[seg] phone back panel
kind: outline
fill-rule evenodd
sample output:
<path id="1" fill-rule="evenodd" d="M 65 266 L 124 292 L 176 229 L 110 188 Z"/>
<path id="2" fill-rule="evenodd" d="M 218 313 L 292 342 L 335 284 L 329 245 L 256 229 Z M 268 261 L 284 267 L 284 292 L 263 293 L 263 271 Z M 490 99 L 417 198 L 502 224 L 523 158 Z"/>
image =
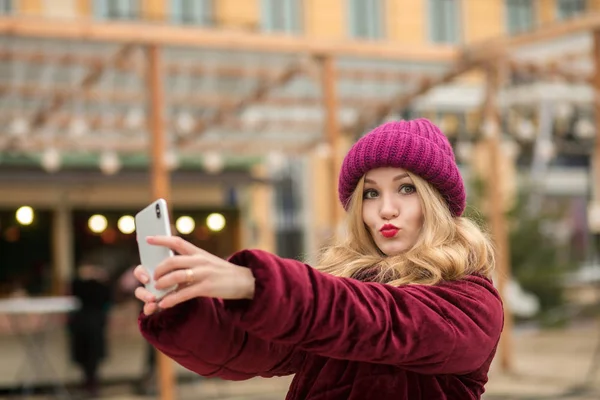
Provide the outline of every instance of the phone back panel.
<path id="1" fill-rule="evenodd" d="M 169 257 L 173 256 L 173 252 L 167 248 L 148 244 L 146 240 L 148 236 L 171 236 L 171 227 L 167 204 L 164 199 L 158 199 L 136 214 L 135 218 L 136 232 L 139 253 L 141 264 L 147 271 L 150 276 L 150 282 L 144 286 L 159 299 L 176 288 L 176 286 L 163 290 L 158 290 L 154 288 L 154 282 L 153 275 L 156 268 L 162 261 Z"/>

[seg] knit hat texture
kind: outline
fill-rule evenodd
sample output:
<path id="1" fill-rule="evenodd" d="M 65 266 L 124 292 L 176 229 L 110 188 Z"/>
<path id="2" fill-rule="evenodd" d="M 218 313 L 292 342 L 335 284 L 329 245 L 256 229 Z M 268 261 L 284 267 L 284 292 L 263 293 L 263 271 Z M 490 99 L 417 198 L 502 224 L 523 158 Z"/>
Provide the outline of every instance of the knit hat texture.
<path id="1" fill-rule="evenodd" d="M 342 204 L 346 210 L 352 194 L 362 176 L 370 170 L 382 167 L 396 167 L 405 169 L 419 176 L 427 181 L 439 191 L 446 201 L 453 216 L 460 216 L 464 211 L 466 204 L 466 194 L 463 180 L 457 166 L 452 148 L 447 138 L 436 125 L 424 118 L 414 120 L 387 122 L 377 127 L 357 141 L 352 147 L 344 159 L 339 178 L 338 194 Z"/>

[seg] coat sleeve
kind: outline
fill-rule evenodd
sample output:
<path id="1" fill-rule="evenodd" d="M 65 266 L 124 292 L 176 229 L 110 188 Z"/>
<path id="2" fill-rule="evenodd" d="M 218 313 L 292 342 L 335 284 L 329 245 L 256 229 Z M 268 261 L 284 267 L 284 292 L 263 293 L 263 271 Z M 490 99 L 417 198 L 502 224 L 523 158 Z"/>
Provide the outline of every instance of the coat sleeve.
<path id="1" fill-rule="evenodd" d="M 304 352 L 295 350 L 293 346 L 275 343 L 259 338 L 232 324 L 230 315 L 224 311 L 222 301 L 204 298 L 190 300 L 172 308 L 151 316 L 140 315 L 138 322 L 141 333 L 154 347 L 186 368 L 200 375 L 231 380 L 243 380 L 258 376 L 266 377 L 281 376 L 295 373 L 304 359 Z"/>
<path id="2" fill-rule="evenodd" d="M 256 336 L 274 342 L 296 347 L 317 355 L 339 359 L 394 365 L 420 373 L 443 374 L 460 374 L 472 372 L 486 362 L 495 350 L 503 325 L 502 303 L 491 282 L 483 278 L 471 276 L 460 281 L 446 283 L 434 286 L 414 285 L 399 287 L 332 276 L 316 270 L 298 261 L 285 259 L 257 250 L 247 250 L 236 254 L 229 260 L 233 263 L 251 268 L 256 279 L 255 298 L 244 305 L 226 303 L 238 326 Z"/>

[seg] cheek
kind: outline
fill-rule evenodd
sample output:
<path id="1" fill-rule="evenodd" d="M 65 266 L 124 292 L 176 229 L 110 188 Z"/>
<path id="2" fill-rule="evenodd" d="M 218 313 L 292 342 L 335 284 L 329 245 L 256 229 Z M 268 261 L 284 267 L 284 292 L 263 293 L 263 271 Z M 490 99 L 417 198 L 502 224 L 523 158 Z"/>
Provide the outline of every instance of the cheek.
<path id="1" fill-rule="evenodd" d="M 411 226 L 415 229 L 420 229 L 424 222 L 424 216 L 420 202 L 418 200 L 412 204 L 407 214 L 407 218 Z"/>
<path id="2" fill-rule="evenodd" d="M 364 204 L 362 210 L 362 218 L 363 222 L 367 227 L 369 231 L 372 231 L 375 224 L 375 220 L 373 212 L 372 207 L 370 207 L 366 204 Z"/>

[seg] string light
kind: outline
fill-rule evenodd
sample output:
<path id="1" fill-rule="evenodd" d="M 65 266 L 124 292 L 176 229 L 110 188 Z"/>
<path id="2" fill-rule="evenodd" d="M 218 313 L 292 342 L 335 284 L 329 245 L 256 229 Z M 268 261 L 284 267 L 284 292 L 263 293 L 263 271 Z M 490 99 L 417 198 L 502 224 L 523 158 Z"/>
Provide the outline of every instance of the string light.
<path id="1" fill-rule="evenodd" d="M 208 216 L 206 220 L 206 224 L 209 229 L 214 232 L 218 232 L 222 230 L 225 226 L 226 224 L 226 220 L 224 216 L 222 214 L 218 213 L 213 213 Z"/>
<path id="2" fill-rule="evenodd" d="M 135 230 L 135 221 L 133 217 L 129 215 L 125 215 L 121 217 L 120 217 L 117 223 L 117 226 L 120 231 L 125 234 L 130 234 L 134 232 Z"/>
<path id="3" fill-rule="evenodd" d="M 193 232 L 195 228 L 195 223 L 194 219 L 189 216 L 182 216 L 177 219 L 176 224 L 176 230 L 182 234 L 187 235 Z"/>
<path id="4" fill-rule="evenodd" d="M 101 233 L 107 229 L 108 223 L 106 217 L 102 215 L 97 214 L 91 216 L 88 221 L 88 226 L 90 230 L 94 233 Z"/>
<path id="5" fill-rule="evenodd" d="M 33 209 L 29 206 L 21 206 L 16 212 L 15 217 L 16 215 L 16 220 L 22 225 L 31 225 L 34 219 L 34 213 Z"/>

